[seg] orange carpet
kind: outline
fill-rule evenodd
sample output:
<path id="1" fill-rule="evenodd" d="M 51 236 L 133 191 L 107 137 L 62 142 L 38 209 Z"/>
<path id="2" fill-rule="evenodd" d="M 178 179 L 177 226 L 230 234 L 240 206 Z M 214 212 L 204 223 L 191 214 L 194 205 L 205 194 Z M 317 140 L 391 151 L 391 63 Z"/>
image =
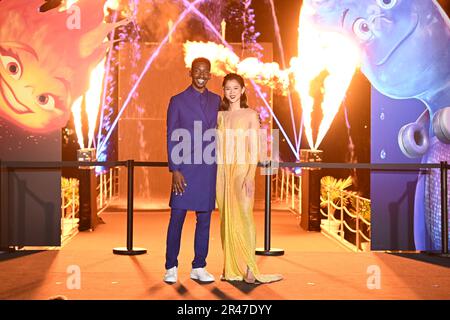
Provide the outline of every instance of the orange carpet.
<path id="1" fill-rule="evenodd" d="M 265 299 L 286 299 L 291 300 L 314 299 L 450 299 L 450 264 L 448 259 L 417 254 L 396 255 L 382 252 L 354 253 L 346 251 L 334 242 L 317 232 L 305 232 L 298 225 L 297 217 L 286 211 L 274 211 L 272 218 L 272 246 L 285 249 L 285 255 L 280 257 L 256 257 L 262 273 L 282 273 L 286 279 L 276 283 L 256 285 L 218 281 L 210 284 L 201 284 L 189 279 L 190 266 L 193 255 L 193 244 L 195 217 L 194 213 L 189 213 L 184 226 L 181 253 L 179 259 L 179 283 L 172 285 L 165 284 L 162 280 L 164 272 L 165 240 L 169 212 L 136 213 L 134 221 L 134 245 L 149 249 L 147 254 L 133 257 L 113 255 L 112 248 L 126 245 L 126 216 L 124 212 L 101 214 L 106 224 L 99 225 L 93 232 L 81 232 L 59 251 L 17 252 L 13 254 L 0 253 L 0 299 L 45 299 L 57 295 L 63 295 L 70 299 Z M 210 246 L 207 269 L 219 279 L 222 268 L 222 255 L 219 230 L 218 212 L 214 212 L 212 220 Z M 263 247 L 263 213 L 259 210 L 255 215 L 259 245 Z M 74 277 L 70 273 L 74 266 L 80 270 L 79 289 L 69 289 Z"/>

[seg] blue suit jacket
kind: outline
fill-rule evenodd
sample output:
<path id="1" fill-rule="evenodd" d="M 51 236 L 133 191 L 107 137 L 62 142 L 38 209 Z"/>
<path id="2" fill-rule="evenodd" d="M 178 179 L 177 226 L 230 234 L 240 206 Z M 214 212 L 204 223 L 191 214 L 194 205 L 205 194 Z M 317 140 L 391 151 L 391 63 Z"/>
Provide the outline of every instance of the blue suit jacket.
<path id="1" fill-rule="evenodd" d="M 215 138 L 210 137 L 211 141 L 203 141 L 203 135 L 207 129 L 215 129 L 217 125 L 217 117 L 221 99 L 220 96 L 206 90 L 202 95 L 190 85 L 185 91 L 172 97 L 169 104 L 167 115 L 167 146 L 169 167 L 169 171 L 180 171 L 183 175 L 187 184 L 184 195 L 176 195 L 171 191 L 169 206 L 173 208 L 200 211 L 212 211 L 215 207 L 216 181 L 217 168 L 216 161 L 211 164 L 205 163 L 203 156 L 204 151 L 215 156 L 215 152 L 210 152 L 211 148 L 215 146 Z M 202 107 L 200 98 L 204 100 L 204 107 Z"/>

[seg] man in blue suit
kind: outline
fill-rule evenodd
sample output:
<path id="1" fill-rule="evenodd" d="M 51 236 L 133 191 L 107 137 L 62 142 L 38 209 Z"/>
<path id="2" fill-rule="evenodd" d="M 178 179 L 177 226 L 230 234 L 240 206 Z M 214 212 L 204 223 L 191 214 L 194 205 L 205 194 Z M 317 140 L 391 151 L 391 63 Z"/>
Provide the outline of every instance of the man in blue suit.
<path id="1" fill-rule="evenodd" d="M 178 258 L 182 230 L 187 210 L 195 211 L 197 217 L 194 248 L 195 256 L 192 265 L 191 278 L 203 282 L 212 282 L 215 278 L 205 269 L 208 250 L 211 213 L 215 206 L 216 173 L 217 169 L 214 151 L 208 155 L 209 146 L 215 142 L 212 136 L 203 140 L 209 133 L 213 132 L 217 124 L 217 116 L 221 97 L 207 90 L 206 85 L 211 76 L 210 74 L 211 62 L 205 58 L 197 58 L 192 63 L 189 75 L 192 79 L 192 84 L 184 91 L 172 97 L 169 104 L 167 115 L 167 142 L 169 169 L 172 173 L 172 189 L 170 201 L 171 213 L 167 237 L 166 260 L 164 281 L 168 283 L 176 283 L 178 278 Z"/>

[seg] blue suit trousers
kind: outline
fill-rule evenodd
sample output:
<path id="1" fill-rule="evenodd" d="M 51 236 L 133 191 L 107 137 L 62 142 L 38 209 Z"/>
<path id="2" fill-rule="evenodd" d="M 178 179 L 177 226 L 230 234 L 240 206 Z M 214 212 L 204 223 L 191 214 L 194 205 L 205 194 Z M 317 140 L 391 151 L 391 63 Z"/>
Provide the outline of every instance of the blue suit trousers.
<path id="1" fill-rule="evenodd" d="M 166 259 L 165 268 L 168 269 L 178 265 L 178 256 L 179 254 L 182 230 L 187 211 L 188 210 L 172 208 L 167 234 L 166 251 Z M 196 214 L 197 219 L 196 224 L 194 248 L 195 254 L 194 260 L 192 262 L 192 268 L 202 268 L 206 266 L 206 259 L 208 252 L 211 215 L 211 211 L 207 212 L 203 212 L 197 211 Z"/>

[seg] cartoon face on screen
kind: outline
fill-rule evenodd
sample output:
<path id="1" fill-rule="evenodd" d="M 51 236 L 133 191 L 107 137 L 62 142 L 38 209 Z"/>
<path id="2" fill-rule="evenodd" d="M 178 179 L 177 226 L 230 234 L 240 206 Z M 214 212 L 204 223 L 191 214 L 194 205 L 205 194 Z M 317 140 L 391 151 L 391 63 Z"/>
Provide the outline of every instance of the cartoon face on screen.
<path id="1" fill-rule="evenodd" d="M 72 102 L 87 90 L 90 73 L 105 55 L 108 45 L 103 42 L 108 32 L 115 26 L 103 23 L 103 0 L 81 0 L 76 3 L 79 15 L 79 28 L 71 28 L 67 21 L 78 13 L 54 9 L 41 14 L 38 9 L 43 4 L 43 0 L 1 0 L 0 5 L 0 116 L 20 127 L 32 132 L 48 132 L 65 126 L 70 116 L 70 109 Z"/>
<path id="2" fill-rule="evenodd" d="M 416 122 L 404 125 L 399 131 L 398 140 L 399 147 L 404 155 L 411 158 L 421 158 L 423 163 L 436 163 L 450 159 L 450 22 L 446 14 L 435 0 L 305 0 L 314 9 L 313 20 L 320 26 L 346 34 L 358 42 L 363 53 L 362 70 L 374 87 L 384 95 L 397 99 L 415 98 L 420 100 L 428 107 Z M 420 175 L 416 186 L 415 207 L 415 220 L 414 233 L 416 249 L 421 250 L 430 249 L 440 249 L 441 237 L 441 205 L 438 197 L 440 178 L 438 171 L 433 170 L 430 174 Z"/>
<path id="3" fill-rule="evenodd" d="M 36 131 L 47 131 L 62 127 L 67 123 L 69 112 L 69 81 L 62 75 L 54 74 L 43 68 L 39 62 L 39 56 L 32 47 L 21 43 L 2 43 L 0 50 L 0 58 L 1 62 L 0 71 L 0 108 L 1 116 L 18 125 Z"/>

